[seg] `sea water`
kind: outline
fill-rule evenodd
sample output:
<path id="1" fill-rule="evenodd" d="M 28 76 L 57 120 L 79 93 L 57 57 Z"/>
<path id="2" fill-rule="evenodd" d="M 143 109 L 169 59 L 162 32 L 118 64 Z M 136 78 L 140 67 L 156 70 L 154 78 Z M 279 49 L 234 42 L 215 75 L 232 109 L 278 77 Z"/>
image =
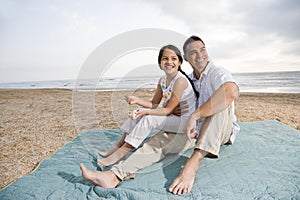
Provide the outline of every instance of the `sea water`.
<path id="1" fill-rule="evenodd" d="M 30 89 L 53 88 L 75 89 L 78 90 L 113 90 L 136 89 L 155 89 L 158 83 L 159 77 L 149 76 L 142 76 L 138 77 L 133 77 L 111 78 L 100 78 L 97 80 L 64 80 L 42 81 L 23 82 L 11 83 L 0 83 L 0 89 Z M 240 92 L 278 93 L 300 93 L 300 71 L 288 71 L 286 72 L 268 72 L 246 73 L 233 73 L 233 76 L 239 85 L 240 89 Z"/>

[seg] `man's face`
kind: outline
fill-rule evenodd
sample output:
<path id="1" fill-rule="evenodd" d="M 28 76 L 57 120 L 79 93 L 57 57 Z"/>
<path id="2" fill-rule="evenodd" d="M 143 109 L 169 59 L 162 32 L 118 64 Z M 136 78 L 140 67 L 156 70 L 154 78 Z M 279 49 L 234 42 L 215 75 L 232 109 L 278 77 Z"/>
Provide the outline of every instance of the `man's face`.
<path id="1" fill-rule="evenodd" d="M 186 50 L 186 54 L 184 57 L 186 61 L 188 61 L 194 70 L 200 73 L 204 70 L 207 65 L 208 61 L 208 55 L 204 44 L 200 41 L 194 41 L 188 45 Z"/>

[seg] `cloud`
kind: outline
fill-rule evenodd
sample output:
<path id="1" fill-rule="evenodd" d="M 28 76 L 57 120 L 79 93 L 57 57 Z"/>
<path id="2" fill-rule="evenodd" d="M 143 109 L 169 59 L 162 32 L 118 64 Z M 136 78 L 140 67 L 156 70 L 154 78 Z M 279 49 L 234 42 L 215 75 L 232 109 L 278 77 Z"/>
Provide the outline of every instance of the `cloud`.
<path id="1" fill-rule="evenodd" d="M 255 33 L 259 34 L 272 33 L 284 38 L 288 40 L 293 39 L 299 40 L 300 32 L 300 27 L 297 25 L 300 24 L 300 2 L 296 0 L 289 0 L 285 1 L 275 0 L 273 1 L 267 1 L 260 3 L 257 2 L 257 5 L 253 4 L 249 4 L 241 5 L 235 4 L 236 8 L 234 9 L 242 9 L 246 14 L 244 21 L 247 25 L 247 30 L 250 31 L 256 30 Z"/>
<path id="2" fill-rule="evenodd" d="M 105 41 L 119 34 L 136 29 L 153 27 L 158 28 L 164 28 L 174 30 L 189 30 L 183 20 L 177 19 L 165 14 L 156 3 L 144 2 L 135 0 L 131 1 L 114 0 L 110 1 L 99 0 L 82 1 L 78 0 L 52 1 L 29 1 L 24 2 L 20 1 L 0 1 L 0 22 L 1 26 L 0 39 L 1 44 L 0 49 L 0 70 L 5 79 L 14 78 L 9 71 L 22 71 L 25 67 L 28 73 L 20 73 L 25 77 L 22 79 L 56 79 L 54 73 L 49 73 L 49 77 L 45 77 L 47 73 L 41 74 L 39 69 L 46 71 L 50 71 L 59 67 L 69 69 L 71 75 L 74 71 L 79 71 L 80 65 L 84 63 L 90 53 Z"/>
<path id="3" fill-rule="evenodd" d="M 206 44 L 210 56 L 221 64 L 228 65 L 231 70 L 236 71 L 274 71 L 290 69 L 293 70 L 297 69 L 300 70 L 300 52 L 298 47 L 300 40 L 300 27 L 297 25 L 300 24 L 300 2 L 296 0 L 289 0 L 285 1 L 275 0 L 263 0 L 243 1 L 233 0 L 229 2 L 221 0 L 205 1 L 201 0 L 179 1 L 168 0 L 159 2 L 155 0 L 151 1 L 158 3 L 167 14 L 183 20 L 190 29 L 190 34 L 195 34 L 200 36 Z"/>
<path id="4" fill-rule="evenodd" d="M 99 0 L 93 0 L 83 1 L 79 0 L 49 1 L 7 1 L 0 1 L 0 24 L 1 28 L 0 37 L 0 67 L 1 73 L 6 73 L 10 67 L 16 71 L 25 67 L 28 72 L 25 76 L 32 74 L 32 77 L 23 77 L 27 79 L 45 76 L 41 74 L 37 68 L 45 71 L 60 67 L 65 67 L 65 74 L 77 72 L 90 53 L 105 41 L 121 33 L 141 28 L 159 28 L 172 30 L 188 36 L 192 34 L 199 35 L 205 41 L 210 56 L 218 63 L 234 71 L 246 70 L 251 71 L 265 70 L 271 71 L 283 69 L 299 69 L 300 63 L 300 29 L 300 0 L 259 0 L 245 1 L 233 0 L 229 1 L 219 0 L 206 1 L 202 0 L 191 0 L 187 1 L 171 0 L 160 1 L 156 0 L 126 0 L 113 0 L 109 1 Z M 55 79 L 55 73 L 51 73 L 51 78 Z"/>
<path id="5" fill-rule="evenodd" d="M 234 34 L 239 33 L 242 35 L 262 34 L 271 32 L 281 36 L 292 37 L 295 39 L 299 39 L 300 27 L 296 25 L 300 24 L 300 1 L 296 0 L 288 0 L 284 1 L 278 0 L 261 0 L 245 1 L 233 0 L 229 2 L 221 0 L 204 1 L 202 0 L 178 1 L 171 0 L 161 1 L 152 0 L 160 5 L 165 12 L 174 17 L 184 20 L 187 25 L 191 27 L 192 31 L 198 32 L 203 34 L 210 33 L 214 30 L 220 34 L 222 29 L 225 30 L 225 34 L 230 32 L 230 29 Z"/>

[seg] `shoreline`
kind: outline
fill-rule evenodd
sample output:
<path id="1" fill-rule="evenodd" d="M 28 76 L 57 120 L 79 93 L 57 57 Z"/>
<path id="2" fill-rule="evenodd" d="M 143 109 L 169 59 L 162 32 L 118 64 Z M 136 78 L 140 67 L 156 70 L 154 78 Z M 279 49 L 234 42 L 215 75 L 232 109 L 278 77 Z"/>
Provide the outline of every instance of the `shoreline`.
<path id="1" fill-rule="evenodd" d="M 138 90 L 147 91 L 153 91 L 157 88 L 140 88 L 136 89 L 120 88 L 115 88 L 89 89 L 84 89 L 66 88 L 0 88 L 0 92 L 3 91 L 13 91 L 32 90 L 63 90 L 70 91 L 75 92 L 73 91 L 84 92 L 92 92 L 90 91 L 99 92 L 113 92 L 132 91 Z M 300 93 L 294 92 L 265 92 L 247 91 L 242 91 L 241 90 L 240 95 L 249 95 L 253 94 L 260 95 L 267 95 L 271 94 L 275 95 L 279 94 L 296 95 L 300 95 Z"/>
<path id="2" fill-rule="evenodd" d="M 124 95 L 133 93 L 144 98 L 151 99 L 155 89 L 123 90 L 113 91 L 109 90 L 84 92 L 75 92 L 71 89 L 36 89 L 0 89 L 0 136 L 1 140 L 0 165 L 1 172 L 0 183 L 0 190 L 17 179 L 32 172 L 39 164 L 42 160 L 50 156 L 64 145 L 76 137 L 81 130 L 92 129 L 112 129 L 119 128 L 123 122 L 127 119 L 127 112 L 135 106 L 128 106 L 123 99 Z M 245 93 L 241 92 L 240 98 L 235 103 L 235 109 L 238 122 L 272 120 L 276 120 L 300 131 L 300 93 L 257 93 L 249 92 Z M 87 100 L 93 100 L 92 104 Z"/>

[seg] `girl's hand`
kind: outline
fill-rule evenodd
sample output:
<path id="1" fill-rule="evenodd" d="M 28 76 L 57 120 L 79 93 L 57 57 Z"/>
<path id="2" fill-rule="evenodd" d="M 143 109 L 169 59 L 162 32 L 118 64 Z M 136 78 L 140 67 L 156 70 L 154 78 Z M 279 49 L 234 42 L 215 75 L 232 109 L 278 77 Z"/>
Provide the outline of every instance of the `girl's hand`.
<path id="1" fill-rule="evenodd" d="M 128 96 L 126 95 L 124 99 L 126 100 L 128 104 L 132 105 L 133 104 L 137 104 L 138 100 L 138 97 L 134 96 Z"/>
<path id="2" fill-rule="evenodd" d="M 142 108 L 144 109 L 137 110 L 135 115 L 134 115 L 130 117 L 133 121 L 134 120 L 145 115 L 148 115 L 150 110 L 151 109 L 146 109 Z"/>
<path id="3" fill-rule="evenodd" d="M 175 108 L 172 113 L 173 114 L 177 116 L 181 116 L 183 114 L 187 113 L 189 109 L 189 105 L 188 105 L 187 101 L 182 101 L 184 102 L 180 102 Z"/>

